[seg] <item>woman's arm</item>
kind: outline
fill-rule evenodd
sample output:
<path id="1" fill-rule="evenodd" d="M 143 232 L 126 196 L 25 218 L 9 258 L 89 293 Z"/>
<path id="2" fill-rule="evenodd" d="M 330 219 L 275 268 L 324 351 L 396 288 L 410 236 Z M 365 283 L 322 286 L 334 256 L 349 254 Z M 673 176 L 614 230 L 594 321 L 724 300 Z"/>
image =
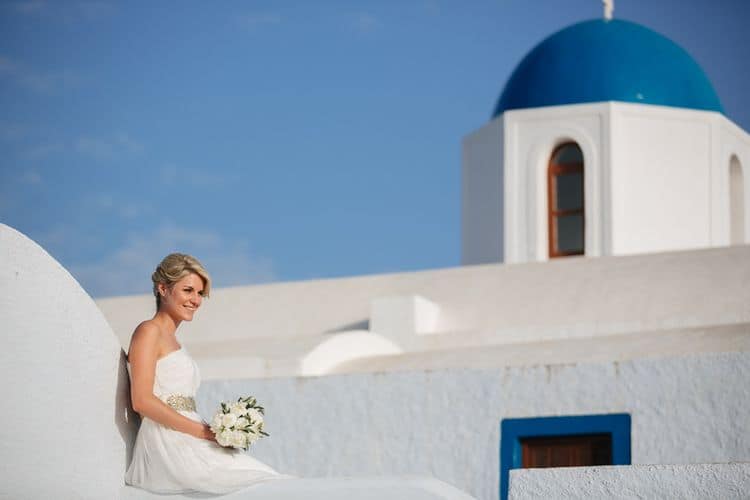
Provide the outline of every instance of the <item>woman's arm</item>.
<path id="1" fill-rule="evenodd" d="M 181 432 L 189 434 L 202 439 L 215 440 L 213 433 L 207 424 L 194 421 L 180 414 L 153 394 L 153 389 L 158 349 L 159 332 L 156 327 L 147 323 L 143 323 L 135 330 L 131 342 L 128 357 L 131 367 L 131 398 L 133 409 L 142 416 Z"/>

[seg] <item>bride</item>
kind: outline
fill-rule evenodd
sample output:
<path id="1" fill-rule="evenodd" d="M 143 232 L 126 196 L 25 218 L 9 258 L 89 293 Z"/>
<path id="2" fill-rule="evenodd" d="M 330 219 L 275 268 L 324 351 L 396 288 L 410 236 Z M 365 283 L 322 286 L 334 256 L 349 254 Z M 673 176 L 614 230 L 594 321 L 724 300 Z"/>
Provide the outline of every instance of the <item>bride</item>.
<path id="1" fill-rule="evenodd" d="M 176 331 L 182 321 L 191 321 L 203 299 L 209 295 L 211 281 L 209 275 L 197 259 L 186 254 L 174 253 L 164 258 L 152 276 L 157 311 L 153 318 L 140 323 L 132 335 L 128 355 L 128 368 L 131 380 L 131 398 L 133 409 L 142 416 L 142 422 L 136 438 L 132 460 L 124 477 L 127 484 L 158 493 L 183 493 L 188 492 L 227 493 L 268 480 L 292 477 L 279 474 L 275 470 L 241 451 L 219 446 L 209 426 L 196 411 L 194 398 L 201 381 L 197 365 L 184 347 L 177 342 Z"/>

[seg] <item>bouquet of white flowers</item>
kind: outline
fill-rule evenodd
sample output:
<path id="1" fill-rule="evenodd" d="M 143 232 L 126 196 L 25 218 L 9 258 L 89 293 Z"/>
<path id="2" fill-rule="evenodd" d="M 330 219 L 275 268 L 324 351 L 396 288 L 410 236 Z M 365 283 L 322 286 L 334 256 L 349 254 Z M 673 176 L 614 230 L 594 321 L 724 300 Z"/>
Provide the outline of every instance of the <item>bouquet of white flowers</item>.
<path id="1" fill-rule="evenodd" d="M 264 408 L 258 404 L 254 397 L 238 398 L 237 403 L 230 403 L 222 402 L 220 408 L 214 416 L 210 426 L 216 437 L 217 442 L 222 446 L 246 450 L 250 445 L 262 437 L 269 436 L 263 429 L 264 425 Z"/>

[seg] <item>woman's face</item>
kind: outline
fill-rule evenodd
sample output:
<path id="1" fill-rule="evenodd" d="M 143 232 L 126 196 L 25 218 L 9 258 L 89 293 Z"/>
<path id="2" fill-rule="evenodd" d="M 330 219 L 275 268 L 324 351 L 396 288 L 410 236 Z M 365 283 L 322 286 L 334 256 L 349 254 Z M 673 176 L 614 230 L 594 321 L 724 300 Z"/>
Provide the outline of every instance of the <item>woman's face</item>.
<path id="1" fill-rule="evenodd" d="M 197 274 L 191 273 L 186 276 L 175 283 L 173 287 L 169 288 L 162 284 L 159 285 L 160 293 L 162 293 L 160 310 L 164 311 L 174 318 L 180 320 L 191 321 L 195 312 L 200 306 L 202 302 L 204 285 L 202 280 Z"/>

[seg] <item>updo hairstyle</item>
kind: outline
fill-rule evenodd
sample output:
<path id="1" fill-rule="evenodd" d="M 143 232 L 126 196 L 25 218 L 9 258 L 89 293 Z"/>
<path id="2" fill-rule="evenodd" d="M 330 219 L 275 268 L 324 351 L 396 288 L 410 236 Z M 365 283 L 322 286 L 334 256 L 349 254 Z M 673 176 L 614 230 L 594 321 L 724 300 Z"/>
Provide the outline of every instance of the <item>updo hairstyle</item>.
<path id="1" fill-rule="evenodd" d="M 156 299 L 156 307 L 158 312 L 160 307 L 161 299 L 158 288 L 158 284 L 162 283 L 171 288 L 178 281 L 191 273 L 195 273 L 202 279 L 204 287 L 203 293 L 203 297 L 208 297 L 210 292 L 211 280 L 208 273 L 200 262 L 194 257 L 186 254 L 178 253 L 173 253 L 166 256 L 157 267 L 155 271 L 152 275 L 153 288 L 153 292 Z"/>

